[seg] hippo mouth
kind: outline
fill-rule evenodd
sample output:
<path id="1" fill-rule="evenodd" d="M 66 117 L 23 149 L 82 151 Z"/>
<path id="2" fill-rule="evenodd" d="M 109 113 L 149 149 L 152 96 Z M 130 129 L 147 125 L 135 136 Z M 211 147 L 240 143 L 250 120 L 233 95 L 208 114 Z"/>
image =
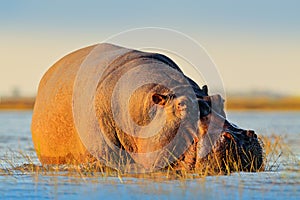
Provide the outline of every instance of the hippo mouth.
<path id="1" fill-rule="evenodd" d="M 227 167 L 227 169 L 233 169 L 239 171 L 257 171 L 262 170 L 263 166 L 263 155 L 262 142 L 258 138 L 256 134 L 253 130 L 245 130 L 240 128 L 226 120 L 225 119 L 224 130 L 221 136 L 225 138 L 221 142 L 221 144 L 217 147 L 223 154 L 222 157 L 223 165 Z M 223 152 L 225 151 L 225 155 Z"/>
<path id="2" fill-rule="evenodd" d="M 203 168 L 209 166 L 214 172 L 218 171 L 221 172 L 244 171 L 253 172 L 263 170 L 263 144 L 256 134 L 254 130 L 245 130 L 230 122 L 226 118 L 223 106 L 224 99 L 220 103 L 220 98 L 213 98 L 208 96 L 198 101 L 200 110 L 200 146 L 198 155 L 199 157 L 198 168 Z M 218 102 L 213 102 L 214 99 L 218 99 Z"/>

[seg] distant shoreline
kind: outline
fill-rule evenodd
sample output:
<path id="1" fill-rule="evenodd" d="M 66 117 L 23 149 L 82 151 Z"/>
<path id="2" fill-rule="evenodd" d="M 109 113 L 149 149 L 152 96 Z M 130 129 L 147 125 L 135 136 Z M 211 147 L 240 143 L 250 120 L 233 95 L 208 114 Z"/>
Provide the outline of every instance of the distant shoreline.
<path id="1" fill-rule="evenodd" d="M 274 111 L 278 110 L 287 111 L 300 111 L 300 97 L 282 97 L 276 98 L 272 97 L 228 97 L 225 102 L 225 106 L 226 110 L 255 110 L 270 111 L 274 110 Z M 34 106 L 35 101 L 35 97 L 23 97 L 17 98 L 8 97 L 4 98 L 1 98 L 0 105 L 0 110 L 32 110 Z"/>
<path id="2" fill-rule="evenodd" d="M 2 97 L 0 100 L 0 110 L 32 110 L 34 106 L 35 101 L 35 97 Z"/>
<path id="3" fill-rule="evenodd" d="M 270 111 L 275 110 L 281 111 L 279 110 L 286 111 L 300 111 L 300 97 L 280 97 L 276 98 L 272 97 L 228 97 L 225 102 L 225 106 L 227 110 L 257 110 Z"/>

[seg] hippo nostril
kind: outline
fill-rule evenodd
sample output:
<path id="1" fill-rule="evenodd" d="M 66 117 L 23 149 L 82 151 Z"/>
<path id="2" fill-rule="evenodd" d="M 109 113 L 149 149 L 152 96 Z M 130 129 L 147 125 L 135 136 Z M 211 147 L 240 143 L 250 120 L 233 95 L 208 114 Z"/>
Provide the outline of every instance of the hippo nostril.
<path id="1" fill-rule="evenodd" d="M 247 130 L 247 133 L 246 133 L 248 137 L 250 137 L 253 138 L 251 137 L 257 138 L 256 133 L 255 135 L 255 131 L 251 130 Z"/>

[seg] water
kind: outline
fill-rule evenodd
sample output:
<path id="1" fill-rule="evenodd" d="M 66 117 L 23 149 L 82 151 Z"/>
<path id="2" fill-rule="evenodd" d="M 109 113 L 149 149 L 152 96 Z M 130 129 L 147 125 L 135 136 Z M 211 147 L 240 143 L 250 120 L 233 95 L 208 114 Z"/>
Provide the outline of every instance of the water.
<path id="1" fill-rule="evenodd" d="M 229 176 L 213 176 L 192 180 L 180 181 L 176 180 L 168 181 L 159 181 L 135 178 L 123 178 L 122 182 L 116 177 L 105 178 L 97 177 L 92 177 L 86 178 L 70 176 L 58 176 L 16 173 L 9 175 L 0 175 L 0 199 L 11 199 L 81 199 L 85 198 L 92 199 L 173 199 L 300 199 L 300 185 L 299 162 L 290 161 L 288 168 L 286 164 L 276 171 L 255 173 L 236 173 Z M 274 134 L 281 135 L 285 138 L 295 155 L 300 159 L 299 136 L 300 112 L 229 112 L 228 116 L 231 121 L 235 122 L 242 127 L 254 129 L 260 134 L 269 135 Z M 35 156 L 31 140 L 30 125 L 32 112 L 7 112 L 1 111 L 0 116 L 0 163 L 2 167 L 6 165 L 3 159 L 12 152 L 21 151 L 27 154 L 30 154 L 34 162 L 38 162 Z M 299 170 L 290 170 L 291 167 Z"/>

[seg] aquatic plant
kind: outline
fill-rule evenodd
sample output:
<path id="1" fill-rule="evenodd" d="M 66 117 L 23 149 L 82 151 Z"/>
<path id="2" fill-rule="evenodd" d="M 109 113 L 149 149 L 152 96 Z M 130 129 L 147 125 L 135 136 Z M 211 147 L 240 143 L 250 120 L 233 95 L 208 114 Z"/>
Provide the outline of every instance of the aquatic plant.
<path id="1" fill-rule="evenodd" d="M 127 166 L 127 172 L 122 171 L 108 167 L 98 160 L 94 160 L 88 163 L 76 165 L 77 164 L 45 165 L 41 165 L 37 159 L 33 152 L 29 153 L 20 151 L 18 152 L 8 151 L 5 156 L 0 159 L 0 175 L 3 176 L 29 174 L 35 176 L 41 175 L 56 176 L 79 177 L 83 179 L 87 177 L 99 177 L 103 178 L 112 177 L 118 177 L 121 183 L 124 177 L 144 178 L 158 180 L 182 180 L 200 178 L 213 175 L 218 175 L 231 174 L 232 172 L 228 169 L 224 174 L 224 170 L 217 168 L 212 168 L 213 165 L 208 162 L 216 162 L 216 159 L 212 156 L 210 157 L 196 168 L 192 170 L 187 170 L 187 168 L 179 168 L 170 164 L 166 169 L 158 171 L 145 173 L 137 172 L 133 167 L 132 169 L 129 162 Z M 269 171 L 277 171 L 282 166 L 289 162 L 300 162 L 293 154 L 286 143 L 284 141 L 283 137 L 276 135 L 272 135 L 267 137 L 266 136 L 259 138 L 261 139 L 265 149 L 264 156 L 264 168 L 260 170 Z M 235 173 L 239 173 L 241 170 L 241 162 L 239 159 L 228 156 L 224 163 L 226 168 L 229 169 L 233 166 L 236 168 Z M 296 169 L 292 169 L 300 172 L 300 168 Z M 233 154 L 228 151 L 229 156 Z M 110 162 L 108 159 L 106 162 Z M 132 171 L 128 171 L 129 168 Z"/>

